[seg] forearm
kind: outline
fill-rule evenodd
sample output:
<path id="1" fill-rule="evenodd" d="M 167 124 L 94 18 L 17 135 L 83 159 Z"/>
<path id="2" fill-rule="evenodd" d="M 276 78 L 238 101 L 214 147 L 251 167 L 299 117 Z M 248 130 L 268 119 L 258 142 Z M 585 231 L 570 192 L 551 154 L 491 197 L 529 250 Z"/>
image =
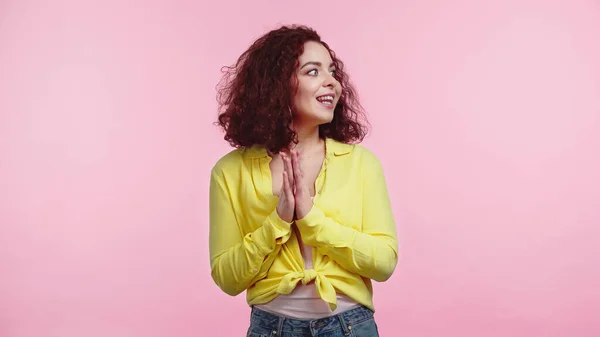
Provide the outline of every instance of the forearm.
<path id="1" fill-rule="evenodd" d="M 328 256 L 346 269 L 350 271 L 379 282 L 387 280 L 392 274 L 396 266 L 398 258 L 397 240 L 395 234 L 395 226 L 393 222 L 378 227 L 386 230 L 367 232 L 361 232 L 353 228 L 345 226 L 325 216 L 323 212 L 314 205 L 310 212 L 302 219 L 297 221 L 298 227 L 305 243 L 316 247 L 322 253 Z"/>
<path id="2" fill-rule="evenodd" d="M 253 232 L 245 235 L 240 242 L 234 245 L 220 251 L 211 256 L 211 274 L 216 284 L 225 292 L 230 295 L 234 296 L 240 293 L 249 287 L 255 278 L 272 264 L 274 255 L 278 252 L 279 246 L 286 242 L 290 236 L 290 224 L 285 222 L 278 217 L 275 210 L 263 223 L 263 225 L 258 228 Z M 219 246 L 217 242 L 211 242 L 212 247 Z"/>

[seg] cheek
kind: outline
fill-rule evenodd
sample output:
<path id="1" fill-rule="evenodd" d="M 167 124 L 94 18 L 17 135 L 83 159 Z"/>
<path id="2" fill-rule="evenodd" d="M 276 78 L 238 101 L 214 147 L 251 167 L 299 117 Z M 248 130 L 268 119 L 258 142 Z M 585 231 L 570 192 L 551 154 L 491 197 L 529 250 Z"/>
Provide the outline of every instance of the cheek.
<path id="1" fill-rule="evenodd" d="M 310 103 L 311 105 L 312 94 L 311 94 L 305 90 L 299 90 L 296 95 L 294 99 L 294 105 L 296 110 L 301 113 L 305 113 L 309 110 L 311 110 Z"/>
<path id="2" fill-rule="evenodd" d="M 312 104 L 317 101 L 315 98 L 317 93 L 320 88 L 319 83 L 315 81 L 300 81 L 296 95 L 294 98 L 294 103 L 297 109 L 302 110 L 305 112 L 312 110 Z"/>
<path id="3" fill-rule="evenodd" d="M 300 102 L 300 104 L 310 104 L 314 98 L 314 91 L 309 88 L 305 88 L 298 93 L 298 97 Z"/>
<path id="4" fill-rule="evenodd" d="M 335 90 L 336 94 L 336 103 L 339 102 L 341 96 L 343 91 L 339 85 Z"/>

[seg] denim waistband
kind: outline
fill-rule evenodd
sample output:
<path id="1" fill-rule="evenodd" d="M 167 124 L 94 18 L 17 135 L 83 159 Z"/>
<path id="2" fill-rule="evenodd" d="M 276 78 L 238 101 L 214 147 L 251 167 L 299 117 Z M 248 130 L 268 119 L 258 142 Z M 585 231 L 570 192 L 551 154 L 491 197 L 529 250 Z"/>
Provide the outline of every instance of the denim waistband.
<path id="1" fill-rule="evenodd" d="M 373 319 L 374 315 L 373 311 L 366 307 L 361 305 L 359 307 L 345 311 L 335 315 L 323 318 L 310 320 L 306 319 L 297 319 L 285 317 L 256 308 L 252 306 L 251 319 L 251 324 L 269 329 L 275 334 L 280 334 L 284 332 L 290 333 L 307 334 L 316 334 L 341 328 L 345 333 L 349 333 L 353 325 L 358 324 L 366 320 Z"/>

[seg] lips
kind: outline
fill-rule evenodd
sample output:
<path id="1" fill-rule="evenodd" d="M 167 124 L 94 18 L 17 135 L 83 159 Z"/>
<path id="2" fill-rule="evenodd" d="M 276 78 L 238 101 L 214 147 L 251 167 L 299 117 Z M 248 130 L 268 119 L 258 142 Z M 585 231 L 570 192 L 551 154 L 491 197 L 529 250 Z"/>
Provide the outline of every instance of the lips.
<path id="1" fill-rule="evenodd" d="M 319 96 L 316 98 L 319 103 L 329 108 L 333 107 L 333 103 L 335 96 L 336 95 L 330 94 L 327 94 Z"/>

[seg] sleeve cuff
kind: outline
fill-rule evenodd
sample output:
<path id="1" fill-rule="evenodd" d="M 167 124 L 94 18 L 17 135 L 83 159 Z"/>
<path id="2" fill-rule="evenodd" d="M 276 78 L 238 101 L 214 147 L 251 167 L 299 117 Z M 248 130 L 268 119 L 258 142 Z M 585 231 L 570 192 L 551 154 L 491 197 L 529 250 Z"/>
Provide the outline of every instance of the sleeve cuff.
<path id="1" fill-rule="evenodd" d="M 316 206 L 314 204 L 311 209 L 306 215 L 306 216 L 299 220 L 295 221 L 305 243 L 313 245 L 319 245 L 319 233 L 321 232 L 324 221 L 326 217 L 323 211 Z"/>
<path id="2" fill-rule="evenodd" d="M 311 209 L 302 219 L 296 220 L 296 222 L 299 226 L 304 227 L 314 227 L 318 224 L 319 220 L 324 219 L 325 215 L 321 209 L 320 209 L 315 205 L 313 205 Z"/>
<path id="3" fill-rule="evenodd" d="M 291 234 L 291 222 L 287 222 L 280 218 L 276 210 L 274 210 L 267 218 L 264 222 L 263 225 L 254 232 L 254 241 L 259 249 L 266 255 L 274 250 L 275 245 L 285 243 L 289 238 Z"/>

